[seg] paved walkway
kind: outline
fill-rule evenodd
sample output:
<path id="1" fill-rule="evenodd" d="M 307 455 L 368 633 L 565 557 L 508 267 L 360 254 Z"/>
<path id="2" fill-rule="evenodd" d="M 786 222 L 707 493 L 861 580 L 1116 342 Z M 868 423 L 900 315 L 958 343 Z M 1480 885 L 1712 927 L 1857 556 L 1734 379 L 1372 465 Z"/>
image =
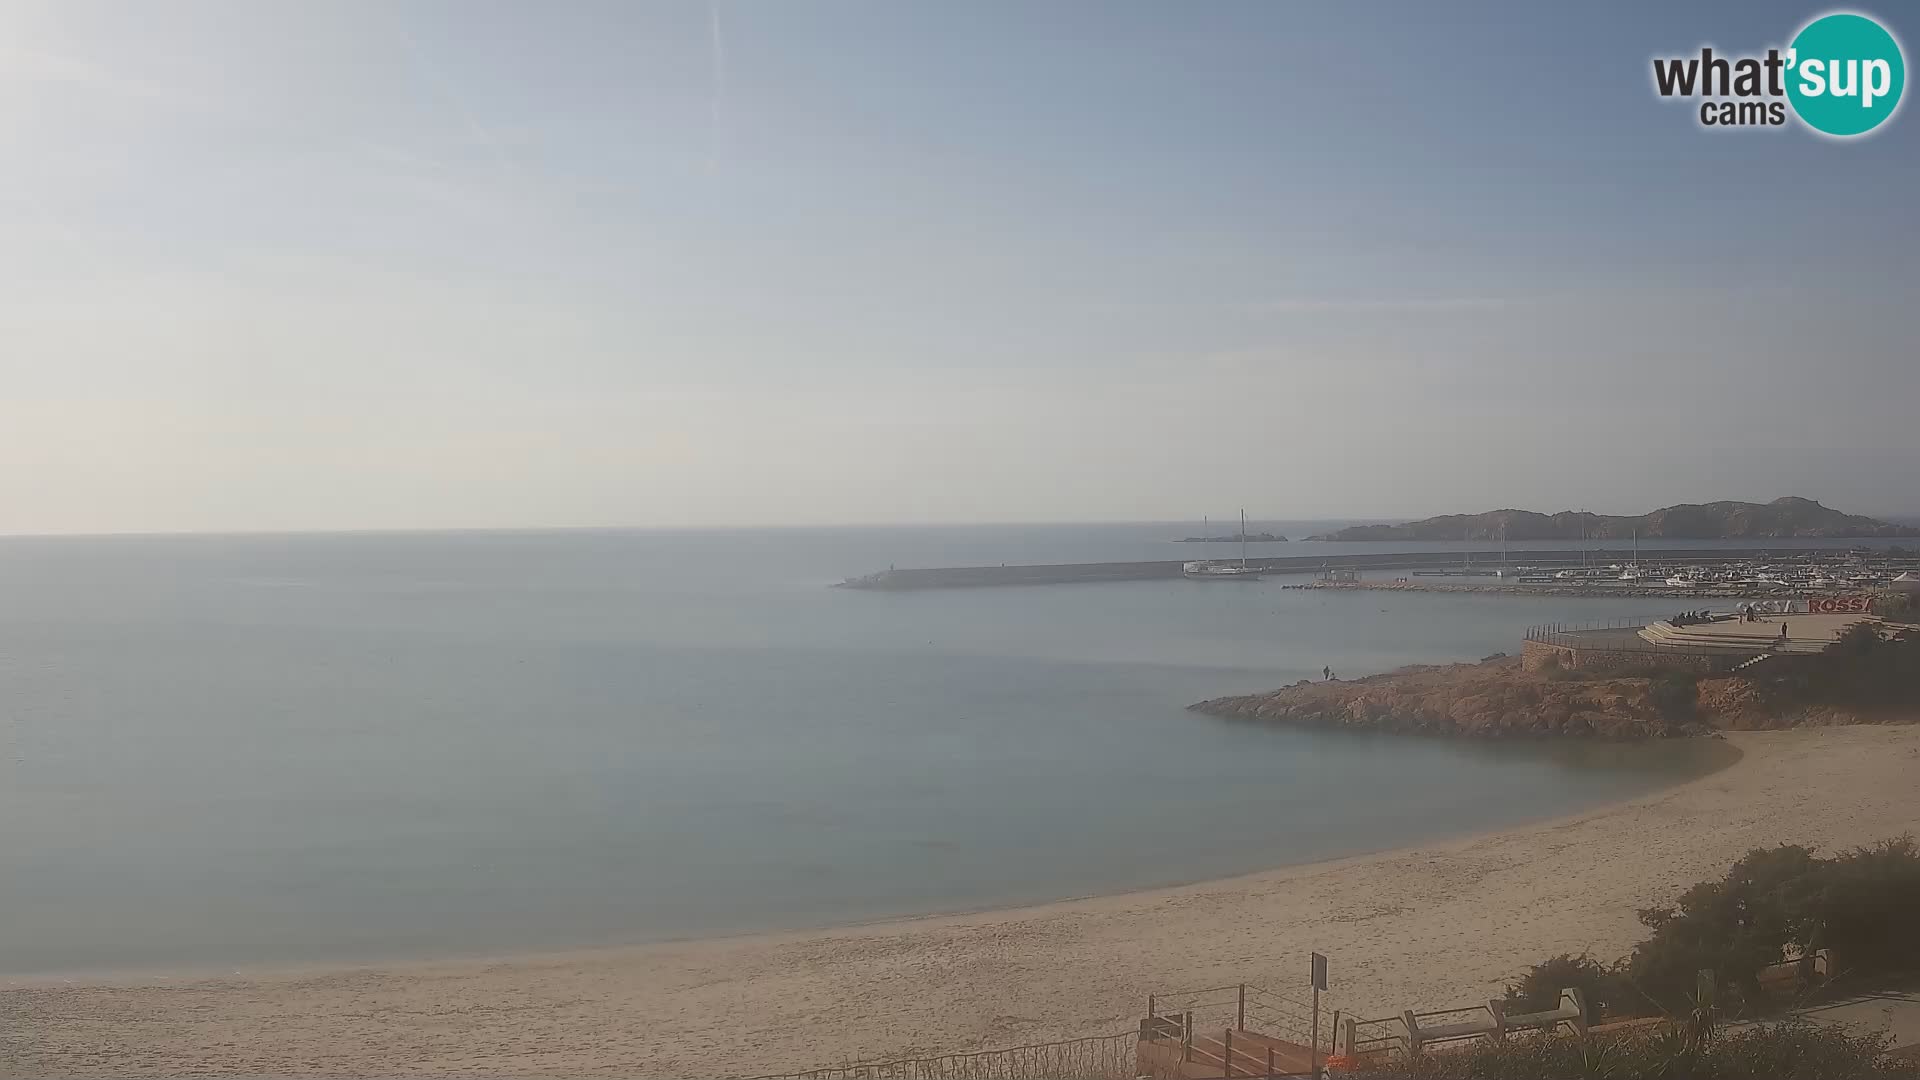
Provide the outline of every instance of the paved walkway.
<path id="1" fill-rule="evenodd" d="M 1755 622 L 1743 622 L 1738 618 L 1718 619 L 1711 622 L 1676 626 L 1668 621 L 1655 622 L 1637 633 L 1641 638 L 1663 644 L 1759 652 L 1779 647 L 1782 625 L 1787 628 L 1786 646 L 1781 651 L 1800 653 L 1819 652 L 1837 639 L 1843 631 L 1857 623 L 1881 621 L 1872 616 L 1855 614 L 1760 615 Z"/>
<path id="2" fill-rule="evenodd" d="M 1798 1011 L 1798 1015 L 1819 1024 L 1841 1024 L 1859 1031 L 1883 1030 L 1891 1034 L 1896 1052 L 1904 1052 L 1903 1056 L 1920 1057 L 1920 991 L 1884 992 L 1861 995 L 1826 1005 Z"/>

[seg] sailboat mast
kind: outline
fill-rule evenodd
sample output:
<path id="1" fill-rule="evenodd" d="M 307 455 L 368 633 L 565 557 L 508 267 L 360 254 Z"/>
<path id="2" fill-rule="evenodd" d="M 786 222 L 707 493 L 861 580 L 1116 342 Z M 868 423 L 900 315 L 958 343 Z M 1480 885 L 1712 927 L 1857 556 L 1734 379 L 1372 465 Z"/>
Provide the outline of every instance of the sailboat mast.
<path id="1" fill-rule="evenodd" d="M 1246 517 L 1243 507 L 1240 512 L 1241 522 L 1240 526 L 1241 556 L 1240 564 L 1243 569 L 1247 567 L 1247 540 Z"/>

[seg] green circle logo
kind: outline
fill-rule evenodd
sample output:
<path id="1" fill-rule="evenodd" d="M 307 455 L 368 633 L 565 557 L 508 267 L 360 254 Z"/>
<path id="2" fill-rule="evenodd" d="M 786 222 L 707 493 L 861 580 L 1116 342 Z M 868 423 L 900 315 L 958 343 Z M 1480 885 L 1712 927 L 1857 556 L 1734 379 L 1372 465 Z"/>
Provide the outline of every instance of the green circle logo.
<path id="1" fill-rule="evenodd" d="M 1801 29 L 1789 49 L 1787 95 L 1796 114 L 1813 129 L 1831 136 L 1851 138 L 1873 130 L 1896 112 L 1904 89 L 1904 58 L 1897 40 L 1875 20 L 1858 14 L 1838 13 L 1820 17 Z"/>

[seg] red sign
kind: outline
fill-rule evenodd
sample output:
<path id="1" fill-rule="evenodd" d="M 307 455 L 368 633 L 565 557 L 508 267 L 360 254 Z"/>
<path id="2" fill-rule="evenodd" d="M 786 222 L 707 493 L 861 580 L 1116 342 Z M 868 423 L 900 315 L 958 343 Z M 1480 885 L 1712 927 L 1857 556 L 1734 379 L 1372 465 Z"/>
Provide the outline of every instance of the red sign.
<path id="1" fill-rule="evenodd" d="M 1808 611 L 1814 614 L 1868 614 L 1871 609 L 1871 596 L 1864 594 L 1841 596 L 1818 596 L 1808 598 Z"/>

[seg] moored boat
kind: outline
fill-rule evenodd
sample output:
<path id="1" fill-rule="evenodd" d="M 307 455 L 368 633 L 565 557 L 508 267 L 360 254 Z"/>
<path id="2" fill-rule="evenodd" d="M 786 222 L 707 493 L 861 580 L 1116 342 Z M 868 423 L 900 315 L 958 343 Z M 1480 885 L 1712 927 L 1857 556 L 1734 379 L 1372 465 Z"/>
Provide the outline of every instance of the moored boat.
<path id="1" fill-rule="evenodd" d="M 1248 565 L 1246 555 L 1247 532 L 1244 508 L 1241 512 L 1241 555 L 1238 565 L 1221 562 L 1205 560 L 1187 562 L 1182 564 L 1182 577 L 1195 580 L 1258 580 L 1263 570 Z"/>

